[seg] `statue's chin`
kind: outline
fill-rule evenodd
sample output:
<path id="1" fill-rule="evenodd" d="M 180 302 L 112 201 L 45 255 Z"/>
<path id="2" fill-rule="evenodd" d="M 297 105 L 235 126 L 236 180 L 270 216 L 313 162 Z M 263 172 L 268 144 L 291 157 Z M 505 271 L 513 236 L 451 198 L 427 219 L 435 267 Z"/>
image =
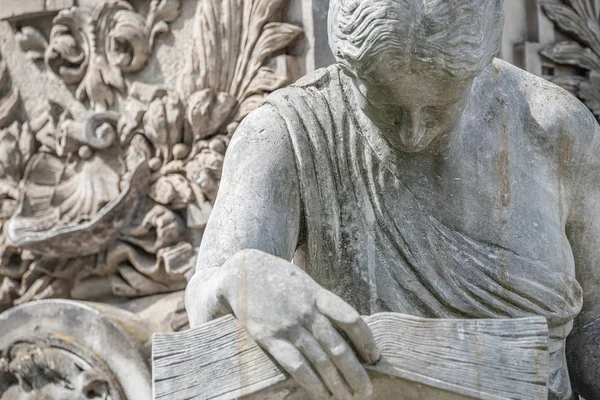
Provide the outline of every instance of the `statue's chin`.
<path id="1" fill-rule="evenodd" d="M 420 133 L 404 135 L 396 128 L 385 124 L 379 124 L 375 122 L 380 134 L 386 139 L 391 146 L 397 150 L 408 153 L 417 153 L 426 149 L 437 135 L 430 131 Z"/>
<path id="2" fill-rule="evenodd" d="M 397 137 L 391 138 L 387 137 L 391 145 L 397 150 L 407 153 L 418 153 L 423 151 L 427 149 L 435 137 L 424 137 L 420 140 L 412 144 L 405 144 L 400 138 L 396 136 Z"/>
<path id="3" fill-rule="evenodd" d="M 419 146 L 395 146 L 396 149 L 406 153 L 418 153 L 424 151 L 428 147 L 427 145 L 423 146 L 421 145 L 417 145 Z"/>

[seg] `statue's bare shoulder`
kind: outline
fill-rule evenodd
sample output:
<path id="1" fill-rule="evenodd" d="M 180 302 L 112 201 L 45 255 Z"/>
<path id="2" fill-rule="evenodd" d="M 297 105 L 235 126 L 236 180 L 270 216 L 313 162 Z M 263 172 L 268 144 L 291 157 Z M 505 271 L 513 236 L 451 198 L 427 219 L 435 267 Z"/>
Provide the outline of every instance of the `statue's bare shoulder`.
<path id="1" fill-rule="evenodd" d="M 487 95 L 495 99 L 499 106 L 504 109 L 505 117 L 514 121 L 519 121 L 522 129 L 521 134 L 528 136 L 531 144 L 550 162 L 566 169 L 567 174 L 580 174 L 587 170 L 600 167 L 600 128 L 594 116 L 584 104 L 568 91 L 544 79 L 516 67 L 497 58 L 481 75 L 490 91 Z"/>
<path id="2" fill-rule="evenodd" d="M 292 149 L 286 124 L 282 117 L 278 114 L 272 106 L 268 105 L 263 105 L 248 115 L 237 129 L 235 134 L 232 139 L 229 150 L 227 154 L 230 158 L 249 158 L 259 157 L 265 154 L 270 154 L 271 159 L 276 155 L 287 157 L 292 155 Z"/>
<path id="3" fill-rule="evenodd" d="M 491 91 L 487 96 L 503 99 L 504 112 L 521 131 L 513 134 L 526 135 L 528 146 L 520 146 L 528 153 L 521 153 L 520 158 L 514 157 L 511 162 L 519 163 L 532 174 L 544 168 L 554 171 L 554 178 L 540 176 L 540 179 L 553 179 L 546 182 L 549 187 L 558 187 L 558 194 L 564 201 L 564 229 L 575 259 L 576 273 L 583 290 L 583 308 L 576 321 L 576 326 L 581 326 L 598 318 L 600 314 L 600 305 L 595 301 L 600 271 L 594 261 L 598 256 L 597 242 L 600 238 L 600 204 L 598 195 L 600 191 L 600 127 L 595 117 L 586 106 L 570 93 L 548 81 L 500 61 L 495 61 L 483 77 L 487 79 L 494 79 L 494 72 L 498 77 L 498 87 L 490 85 Z M 523 154 L 536 154 L 528 159 Z"/>

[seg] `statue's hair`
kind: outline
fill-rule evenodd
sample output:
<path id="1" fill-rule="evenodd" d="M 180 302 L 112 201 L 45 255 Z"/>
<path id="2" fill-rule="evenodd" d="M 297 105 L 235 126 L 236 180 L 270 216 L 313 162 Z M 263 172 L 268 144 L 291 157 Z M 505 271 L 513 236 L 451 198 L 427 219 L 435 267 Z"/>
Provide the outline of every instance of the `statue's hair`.
<path id="1" fill-rule="evenodd" d="M 491 63 L 500 47 L 504 19 L 503 0 L 331 0 L 329 19 L 329 42 L 334 55 L 340 64 L 362 78 L 368 79 L 369 69 L 382 61 L 382 56 L 386 55 L 385 61 L 390 63 L 389 67 L 400 72 L 429 70 L 435 74 L 460 79 L 473 78 Z"/>

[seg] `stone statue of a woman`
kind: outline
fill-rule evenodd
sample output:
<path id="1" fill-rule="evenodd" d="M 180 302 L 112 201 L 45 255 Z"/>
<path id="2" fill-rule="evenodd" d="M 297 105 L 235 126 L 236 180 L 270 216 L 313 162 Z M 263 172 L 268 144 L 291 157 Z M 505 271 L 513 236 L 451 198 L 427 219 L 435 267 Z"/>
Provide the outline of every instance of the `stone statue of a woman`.
<path id="1" fill-rule="evenodd" d="M 369 330 L 358 314 L 392 311 L 434 318 L 513 318 L 537 315 L 546 316 L 550 330 L 550 399 L 572 399 L 574 390 L 589 399 L 600 398 L 600 143 L 600 128 L 591 113 L 577 100 L 559 87 L 494 58 L 502 35 L 503 0 L 331 0 L 329 28 L 330 44 L 339 64 L 313 73 L 288 88 L 275 93 L 239 127 L 227 155 L 220 192 L 203 240 L 196 273 L 187 290 L 187 306 L 193 326 L 225 313 L 233 313 L 262 347 L 314 396 L 344 399 L 371 392 L 369 380 L 359 361 L 376 362 L 379 354 Z M 351 347 L 338 332 L 343 332 L 355 347 Z"/>

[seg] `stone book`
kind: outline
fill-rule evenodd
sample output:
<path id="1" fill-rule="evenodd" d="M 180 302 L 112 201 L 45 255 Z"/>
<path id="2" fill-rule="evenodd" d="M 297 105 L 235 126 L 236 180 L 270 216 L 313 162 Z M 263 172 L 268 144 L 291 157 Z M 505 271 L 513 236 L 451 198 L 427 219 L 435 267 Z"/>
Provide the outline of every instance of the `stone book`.
<path id="1" fill-rule="evenodd" d="M 439 400 L 462 399 L 505 399 L 547 400 L 548 358 L 548 330 L 545 318 L 538 317 L 521 319 L 475 320 L 428 319 L 393 313 L 380 313 L 365 318 L 381 350 L 382 357 L 376 365 L 366 365 L 374 390 L 372 399 L 432 399 Z M 230 399 L 255 399 L 284 400 L 309 399 L 308 395 L 259 347 L 232 316 L 226 316 L 185 332 L 155 334 L 153 342 L 153 388 L 155 400 Z"/>

